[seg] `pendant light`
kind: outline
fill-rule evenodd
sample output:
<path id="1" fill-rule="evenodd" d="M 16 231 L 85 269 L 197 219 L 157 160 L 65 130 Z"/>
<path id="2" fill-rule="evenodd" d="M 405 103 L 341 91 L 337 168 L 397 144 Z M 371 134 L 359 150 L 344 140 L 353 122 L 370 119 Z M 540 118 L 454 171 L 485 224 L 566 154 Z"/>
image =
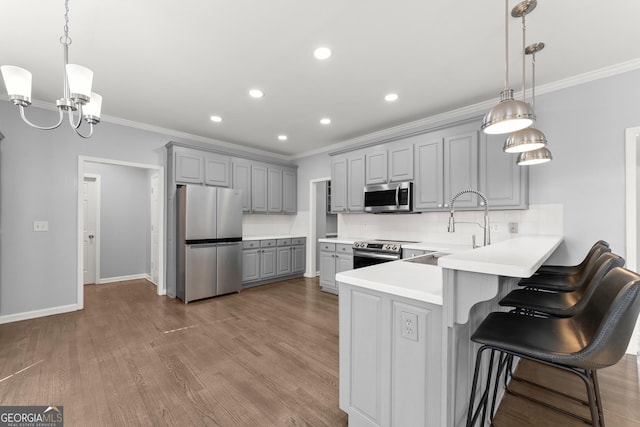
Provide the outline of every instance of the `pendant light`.
<path id="1" fill-rule="evenodd" d="M 515 100 L 513 95 L 514 91 L 509 88 L 509 46 L 508 42 L 509 36 L 508 26 L 509 19 L 508 14 L 509 4 L 509 0 L 505 0 L 505 85 L 503 90 L 500 94 L 500 102 L 484 117 L 481 129 L 488 134 L 502 134 L 514 132 L 527 127 L 531 125 L 535 119 L 533 112 L 529 104 L 523 101 Z M 537 6 L 537 0 L 529 0 L 519 3 L 527 9 L 526 14 Z"/>
<path id="2" fill-rule="evenodd" d="M 537 129 L 532 127 L 529 127 L 512 133 L 506 140 L 503 150 L 508 153 L 518 153 L 535 150 L 545 146 L 547 142 L 545 135 Z M 526 77 L 525 73 L 526 65 L 526 55 L 532 55 L 533 59 L 532 86 L 532 111 L 535 115 L 535 53 L 542 50 L 545 46 L 544 43 L 535 43 L 525 48 L 526 34 L 526 23 L 525 16 L 533 10 L 525 1 L 515 6 L 512 12 L 512 17 L 522 17 L 522 42 L 523 96 L 524 99 Z"/>
<path id="3" fill-rule="evenodd" d="M 51 126 L 41 126 L 34 124 L 28 120 L 25 114 L 25 108 L 31 104 L 31 90 L 32 74 L 27 70 L 17 66 L 3 65 L 0 69 L 7 91 L 10 100 L 19 108 L 21 117 L 25 123 L 32 127 L 43 130 L 51 130 L 60 126 L 64 117 L 64 111 L 68 112 L 70 125 L 78 135 L 84 138 L 89 138 L 93 133 L 93 125 L 99 123 L 102 101 L 102 97 L 91 91 L 93 72 L 84 66 L 68 63 L 68 48 L 72 41 L 69 35 L 69 9 L 68 0 L 65 0 L 65 17 L 64 33 L 59 42 L 63 45 L 63 97 L 57 100 L 56 105 L 59 111 L 59 119 L 57 123 Z M 83 119 L 90 129 L 87 135 L 80 133 L 78 129 L 82 123 Z"/>
<path id="4" fill-rule="evenodd" d="M 552 155 L 550 151 L 545 147 L 539 149 L 531 151 L 523 152 L 519 154 L 517 160 L 517 164 L 521 166 L 534 165 L 539 164 L 546 163 L 552 160 Z"/>

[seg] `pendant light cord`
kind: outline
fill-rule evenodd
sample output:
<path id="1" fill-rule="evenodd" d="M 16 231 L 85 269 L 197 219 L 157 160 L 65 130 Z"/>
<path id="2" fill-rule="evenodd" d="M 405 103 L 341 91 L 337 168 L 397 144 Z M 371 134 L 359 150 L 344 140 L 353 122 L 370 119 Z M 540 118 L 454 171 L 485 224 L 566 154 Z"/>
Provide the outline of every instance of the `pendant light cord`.
<path id="1" fill-rule="evenodd" d="M 509 41 L 508 43 L 509 35 L 509 11 L 508 13 L 509 5 L 509 0 L 505 0 L 505 82 L 504 80 L 505 85 L 504 89 L 509 91 Z"/>
<path id="2" fill-rule="evenodd" d="M 535 72 L 536 66 L 535 68 L 536 63 L 535 62 L 536 53 L 535 50 L 532 54 L 532 110 L 535 114 L 536 109 L 535 98 Z"/>
<path id="3" fill-rule="evenodd" d="M 526 32 L 526 23 L 525 19 L 526 13 L 523 13 L 522 16 L 522 101 L 526 101 L 525 97 L 526 93 L 526 72 L 525 74 L 526 66 L 526 55 L 525 50 L 526 42 L 525 44 Z"/>

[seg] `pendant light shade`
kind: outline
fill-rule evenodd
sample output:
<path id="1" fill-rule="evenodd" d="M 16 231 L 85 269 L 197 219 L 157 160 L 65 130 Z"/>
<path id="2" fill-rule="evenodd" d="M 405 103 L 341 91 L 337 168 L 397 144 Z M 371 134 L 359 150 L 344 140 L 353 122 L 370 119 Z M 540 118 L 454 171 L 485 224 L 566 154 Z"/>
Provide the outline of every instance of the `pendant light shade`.
<path id="1" fill-rule="evenodd" d="M 20 67 L 8 65 L 0 66 L 0 70 L 7 90 L 7 93 L 12 101 L 16 104 L 16 101 L 24 101 L 28 105 L 30 104 L 32 83 L 32 74 L 27 70 Z"/>
<path id="2" fill-rule="evenodd" d="M 539 149 L 520 153 L 517 159 L 517 164 L 521 166 L 543 164 L 541 163 L 546 163 L 552 160 L 552 156 L 550 151 L 545 147 Z"/>
<path id="3" fill-rule="evenodd" d="M 91 94 L 90 101 L 84 105 L 83 110 L 83 118 L 88 122 L 92 124 L 96 124 L 100 121 L 100 117 L 102 102 L 102 96 L 96 93 L 92 92 Z"/>
<path id="4" fill-rule="evenodd" d="M 514 132 L 530 126 L 536 118 L 530 106 L 528 103 L 514 99 L 512 89 L 507 89 L 501 92 L 501 100 L 489 113 L 485 115 L 481 129 L 488 134 L 502 134 Z"/>
<path id="5" fill-rule="evenodd" d="M 547 143 L 546 135 L 537 129 L 529 127 L 513 133 L 507 138 L 503 150 L 508 153 L 518 153 L 535 150 L 544 147 Z"/>
<path id="6" fill-rule="evenodd" d="M 66 64 L 66 68 L 70 94 L 72 99 L 76 102 L 83 104 L 87 102 L 90 99 L 93 75 L 93 72 L 89 69 L 83 66 L 75 64 Z"/>

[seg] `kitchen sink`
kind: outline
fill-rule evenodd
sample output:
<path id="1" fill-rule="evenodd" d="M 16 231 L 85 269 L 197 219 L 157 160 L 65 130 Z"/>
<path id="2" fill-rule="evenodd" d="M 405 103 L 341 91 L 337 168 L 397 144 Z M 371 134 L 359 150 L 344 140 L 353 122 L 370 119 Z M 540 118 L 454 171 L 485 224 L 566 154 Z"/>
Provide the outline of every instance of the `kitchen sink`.
<path id="1" fill-rule="evenodd" d="M 417 256 L 415 257 L 402 259 L 402 261 L 414 263 L 417 263 L 437 266 L 438 262 L 438 258 L 448 255 L 450 254 L 446 253 L 436 252 L 434 253 L 430 253 L 423 255 Z"/>

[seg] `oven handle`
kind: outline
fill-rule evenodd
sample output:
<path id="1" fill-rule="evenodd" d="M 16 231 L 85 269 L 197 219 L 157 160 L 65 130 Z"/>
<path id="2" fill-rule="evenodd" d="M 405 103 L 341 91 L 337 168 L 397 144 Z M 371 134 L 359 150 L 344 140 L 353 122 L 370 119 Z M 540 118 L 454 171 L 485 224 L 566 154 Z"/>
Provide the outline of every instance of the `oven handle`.
<path id="1" fill-rule="evenodd" d="M 355 257 L 372 258 L 377 259 L 396 260 L 400 259 L 400 256 L 396 254 L 389 254 L 377 253 L 366 251 L 362 251 L 354 250 L 353 252 L 353 256 Z"/>

